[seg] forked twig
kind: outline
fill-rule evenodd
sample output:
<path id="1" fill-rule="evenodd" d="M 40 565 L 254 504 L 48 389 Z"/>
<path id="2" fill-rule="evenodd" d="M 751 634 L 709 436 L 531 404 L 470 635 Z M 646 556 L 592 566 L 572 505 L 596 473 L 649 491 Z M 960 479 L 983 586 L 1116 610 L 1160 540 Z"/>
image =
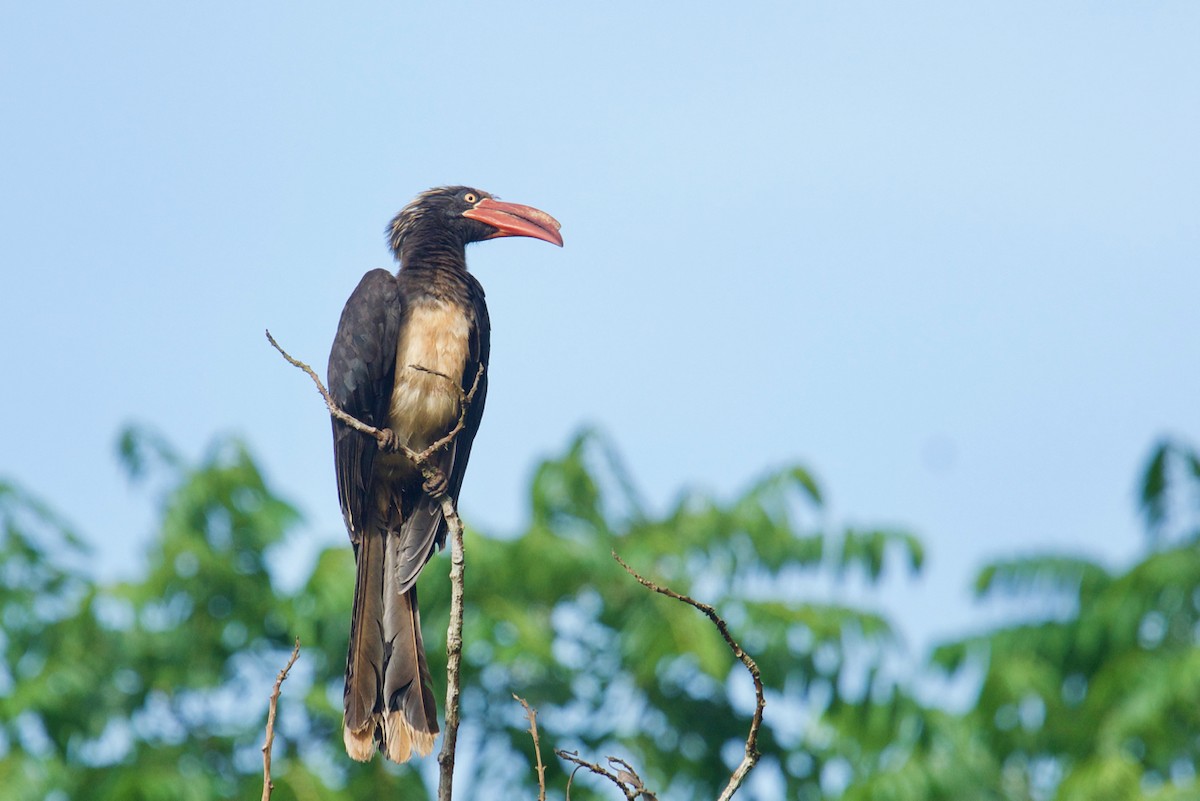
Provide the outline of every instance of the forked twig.
<path id="1" fill-rule="evenodd" d="M 374 438 L 381 448 L 400 451 L 426 478 L 426 488 L 441 487 L 439 491 L 430 492 L 430 497 L 439 503 L 452 540 L 451 561 L 451 603 L 447 639 L 447 684 L 446 723 L 442 748 L 438 756 L 440 771 L 438 801 L 451 801 L 457 734 L 460 717 L 460 684 L 463 614 L 463 592 L 465 565 L 463 545 L 463 528 L 454 500 L 446 491 L 445 475 L 437 465 L 430 463 L 430 456 L 450 444 L 464 428 L 467 413 L 481 382 L 485 368 L 481 363 L 468 392 L 445 374 L 416 365 L 409 366 L 444 378 L 457 390 L 460 400 L 460 411 L 457 423 L 447 434 L 420 452 L 414 451 L 399 441 L 390 429 L 380 429 L 362 422 L 340 408 L 311 367 L 288 354 L 276 341 L 268 330 L 266 336 L 270 343 L 289 363 L 305 372 L 313 380 L 332 416 L 351 428 Z"/>
<path id="2" fill-rule="evenodd" d="M 765 703 L 764 690 L 759 669 L 753 658 L 748 655 L 732 637 L 726 623 L 713 607 L 645 579 L 613 551 L 612 556 L 622 567 L 642 585 L 654 591 L 690 605 L 704 613 L 714 624 L 730 648 L 735 657 L 744 664 L 751 676 L 755 687 L 756 705 L 745 746 L 745 754 L 717 801 L 729 801 L 758 761 L 761 755 L 757 748 L 757 741 L 762 722 Z"/>
<path id="3" fill-rule="evenodd" d="M 452 597 L 447 641 L 448 673 L 446 728 L 442 749 L 438 757 L 440 768 L 438 801 L 450 801 L 459 714 L 463 597 L 463 528 L 452 498 L 443 489 L 430 495 L 439 502 L 453 541 L 451 560 Z M 422 472 L 429 486 L 445 487 L 444 476 L 438 467 L 429 463 L 429 457 L 452 442 L 463 429 L 467 412 L 481 381 L 485 369 L 481 365 L 468 392 L 444 374 L 416 365 L 411 367 L 443 377 L 458 390 L 460 398 L 460 417 L 451 431 L 419 453 L 398 442 L 393 431 L 371 426 L 346 413 L 338 406 L 311 367 L 289 355 L 267 331 L 266 337 L 287 361 L 307 373 L 319 390 L 331 415 L 351 428 L 376 439 L 381 447 L 400 451 Z M 614 551 L 611 555 L 630 575 L 647 588 L 695 607 L 713 622 L 735 656 L 749 671 L 755 687 L 756 705 L 745 747 L 745 755 L 717 800 L 724 801 L 731 799 L 760 758 L 757 742 L 765 705 L 764 690 L 757 664 L 730 635 L 727 625 L 713 607 L 647 580 L 621 559 Z M 568 781 L 567 800 L 575 773 L 582 768 L 605 777 L 621 789 L 627 800 L 655 799 L 629 763 L 612 756 L 607 760 L 621 769 L 616 773 L 579 757 L 577 752 L 555 750 L 559 757 L 576 765 Z M 280 687 L 298 654 L 299 640 L 292 656 L 276 683 L 269 712 L 266 743 L 264 747 L 264 801 L 268 801 L 272 787 L 270 780 L 270 751 L 275 713 Z M 526 709 L 534 742 L 539 776 L 539 801 L 545 800 L 544 773 L 536 724 L 536 713 L 524 700 L 514 696 Z"/>
<path id="4" fill-rule="evenodd" d="M 485 371 L 485 366 L 481 363 L 478 368 L 470 390 L 464 391 L 461 385 L 445 374 L 416 364 L 407 365 L 408 367 L 443 378 L 458 392 L 460 404 L 460 413 L 456 424 L 448 433 L 419 453 L 410 456 L 411 452 L 405 449 L 406 456 L 418 467 L 424 464 L 431 455 L 440 449 L 449 445 L 463 429 L 465 425 L 466 414 L 472 402 Z"/>
<path id="5" fill-rule="evenodd" d="M 612 556 L 627 572 L 646 588 L 688 604 L 704 613 L 714 624 L 737 659 L 742 662 L 750 673 L 755 687 L 756 706 L 746 743 L 744 756 L 717 801 L 730 801 L 760 758 L 757 743 L 765 705 L 764 690 L 759 669 L 755 662 L 732 637 L 725 622 L 713 607 L 650 581 L 639 574 L 613 550 Z M 614 772 L 596 763 L 586 761 L 575 752 L 556 750 L 556 756 L 577 766 L 568 777 L 566 801 L 570 801 L 570 789 L 575 775 L 581 767 L 604 777 L 620 788 L 628 801 L 635 801 L 639 798 L 655 800 L 655 795 L 646 789 L 640 777 L 628 762 L 612 756 L 607 758 L 609 764 L 619 768 Z"/>
<path id="6" fill-rule="evenodd" d="M 300 648 L 300 640 L 297 638 L 289 659 L 277 677 L 269 701 L 265 740 L 262 748 L 264 773 L 262 801 L 268 801 L 274 788 L 271 778 L 271 760 L 274 735 L 274 727 L 280 693 L 282 684 L 298 657 Z"/>
<path id="7" fill-rule="evenodd" d="M 470 390 L 464 391 L 460 385 L 445 374 L 417 365 L 408 365 L 418 370 L 442 377 L 455 388 L 460 398 L 460 413 L 456 425 L 445 435 L 418 453 L 396 440 L 395 435 L 387 429 L 380 429 L 363 422 L 342 410 L 334 400 L 315 371 L 307 364 L 296 359 L 284 350 L 267 329 L 266 336 L 270 343 L 289 363 L 305 372 L 313 380 L 331 415 L 349 427 L 374 438 L 381 447 L 400 451 L 431 480 L 436 475 L 437 467 L 428 464 L 428 458 L 436 451 L 449 445 L 463 429 L 467 411 L 475 395 L 485 370 L 484 364 L 479 366 Z M 431 476 L 429 470 L 436 471 Z"/>
<path id="8" fill-rule="evenodd" d="M 566 799 L 570 801 L 570 786 L 576 773 L 581 767 L 606 778 L 618 787 L 629 801 L 636 801 L 640 798 L 656 801 L 656 797 L 643 786 L 640 778 L 625 761 L 612 757 L 607 758 L 610 764 L 616 764 L 623 769 L 615 773 L 598 764 L 584 760 L 575 752 L 558 749 L 554 753 L 565 761 L 574 763 L 577 767 L 571 774 L 568 782 Z"/>

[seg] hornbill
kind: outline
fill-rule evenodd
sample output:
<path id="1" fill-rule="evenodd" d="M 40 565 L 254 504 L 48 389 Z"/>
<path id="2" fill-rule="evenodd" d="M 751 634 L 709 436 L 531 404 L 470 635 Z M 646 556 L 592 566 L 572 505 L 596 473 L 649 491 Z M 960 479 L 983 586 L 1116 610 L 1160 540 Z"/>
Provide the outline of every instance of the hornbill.
<path id="1" fill-rule="evenodd" d="M 445 486 L 428 485 L 404 454 L 333 419 L 333 439 L 338 496 L 356 559 L 356 578 L 344 690 L 344 743 L 350 757 L 368 761 L 378 746 L 391 761 L 405 762 L 413 751 L 427 755 L 440 728 L 420 628 L 416 581 L 423 566 L 444 543 L 447 531 L 440 506 L 430 495 L 442 489 L 457 501 L 472 443 L 480 423 L 486 394 L 490 328 L 483 288 L 466 269 L 466 244 L 506 236 L 527 236 L 562 245 L 558 221 L 536 208 L 500 201 L 477 189 L 458 186 L 432 189 L 420 195 L 394 217 L 387 230 L 390 247 L 400 266 L 396 275 L 380 268 L 366 273 L 344 307 L 329 359 L 328 382 L 332 398 L 345 412 L 377 428 L 391 430 L 392 440 L 420 452 L 449 433 L 459 420 L 461 401 L 473 385 L 476 389 L 457 438 L 431 457 L 445 479 Z"/>

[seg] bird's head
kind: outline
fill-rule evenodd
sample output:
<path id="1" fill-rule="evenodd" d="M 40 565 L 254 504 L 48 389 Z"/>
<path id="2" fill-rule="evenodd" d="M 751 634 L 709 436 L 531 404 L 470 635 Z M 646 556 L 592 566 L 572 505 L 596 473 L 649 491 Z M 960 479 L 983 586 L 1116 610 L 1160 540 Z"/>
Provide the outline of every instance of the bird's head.
<path id="1" fill-rule="evenodd" d="M 461 248 L 469 243 L 507 236 L 521 236 L 539 239 L 561 246 L 560 224 L 549 214 L 528 206 L 500 201 L 483 191 L 463 186 L 434 188 L 419 195 L 395 216 L 388 228 L 389 243 L 397 258 L 404 263 L 403 253 L 418 245 L 434 247 L 445 246 Z"/>

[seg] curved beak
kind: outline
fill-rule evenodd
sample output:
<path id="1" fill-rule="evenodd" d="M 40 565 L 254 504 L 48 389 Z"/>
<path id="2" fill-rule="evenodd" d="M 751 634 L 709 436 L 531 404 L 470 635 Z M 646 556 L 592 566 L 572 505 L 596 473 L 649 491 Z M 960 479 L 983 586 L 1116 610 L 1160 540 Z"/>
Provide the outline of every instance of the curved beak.
<path id="1" fill-rule="evenodd" d="M 544 212 L 529 206 L 499 201 L 491 198 L 484 198 L 473 207 L 464 212 L 462 216 L 482 222 L 497 229 L 496 233 L 489 235 L 488 239 L 510 236 L 522 236 L 543 240 L 559 246 L 563 246 L 563 240 L 559 232 L 560 224 L 552 217 Z"/>

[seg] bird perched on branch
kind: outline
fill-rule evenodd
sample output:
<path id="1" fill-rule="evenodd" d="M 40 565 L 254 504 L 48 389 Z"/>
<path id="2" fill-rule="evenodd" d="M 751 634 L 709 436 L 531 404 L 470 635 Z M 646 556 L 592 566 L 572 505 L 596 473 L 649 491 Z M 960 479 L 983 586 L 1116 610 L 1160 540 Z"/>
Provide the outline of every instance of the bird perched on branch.
<path id="1" fill-rule="evenodd" d="M 334 452 L 339 499 L 356 558 L 356 578 L 344 693 L 344 742 L 350 757 L 368 761 L 378 747 L 391 761 L 404 762 L 415 751 L 427 755 L 440 728 L 420 628 L 416 584 L 420 571 L 447 535 L 440 505 L 432 496 L 444 491 L 457 501 L 472 443 L 481 420 L 487 386 L 490 324 L 482 286 L 467 270 L 465 248 L 468 243 L 508 236 L 532 237 L 562 246 L 559 222 L 536 208 L 500 201 L 480 190 L 458 186 L 433 189 L 418 196 L 393 219 L 386 233 L 400 268 L 395 275 L 379 268 L 366 274 L 345 305 L 330 355 L 327 377 L 332 398 L 345 412 L 379 429 L 390 429 L 394 442 L 419 452 L 445 437 L 463 417 L 463 428 L 453 440 L 430 457 L 444 481 L 431 486 L 399 449 L 378 446 L 377 440 L 333 420 Z M 465 410 L 461 407 L 473 385 L 476 392 Z"/>

